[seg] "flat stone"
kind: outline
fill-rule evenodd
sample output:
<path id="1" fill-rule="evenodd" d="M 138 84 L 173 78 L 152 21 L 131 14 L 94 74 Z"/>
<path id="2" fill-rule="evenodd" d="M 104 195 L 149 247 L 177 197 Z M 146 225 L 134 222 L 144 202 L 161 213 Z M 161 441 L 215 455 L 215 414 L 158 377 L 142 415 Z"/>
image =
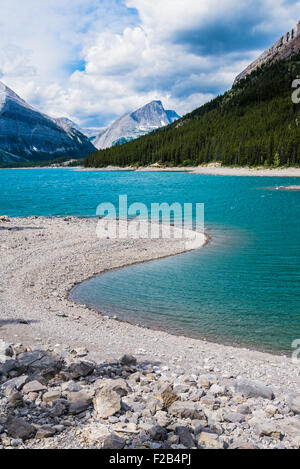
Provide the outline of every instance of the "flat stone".
<path id="1" fill-rule="evenodd" d="M 55 401 L 61 397 L 61 393 L 62 392 L 53 390 L 54 391 L 49 391 L 44 394 L 43 397 L 43 401 L 47 403 L 51 403 L 51 402 Z"/>
<path id="2" fill-rule="evenodd" d="M 224 419 L 226 422 L 235 423 L 241 423 L 245 421 L 245 415 L 237 412 L 229 412 L 225 414 L 224 415 Z"/>
<path id="3" fill-rule="evenodd" d="M 23 393 L 26 394 L 34 392 L 34 393 L 36 392 L 47 391 L 47 388 L 39 382 L 37 381 L 30 381 L 30 382 L 24 385 L 23 388 Z"/>
<path id="4" fill-rule="evenodd" d="M 72 403 L 84 403 L 89 404 L 92 402 L 92 398 L 84 391 L 81 391 L 77 392 L 69 392 L 67 396 L 68 401 Z"/>
<path id="5" fill-rule="evenodd" d="M 56 434 L 56 430 L 52 427 L 48 425 L 44 425 L 39 427 L 38 426 L 37 432 L 35 438 L 38 439 L 50 438 L 54 436 Z"/>
<path id="6" fill-rule="evenodd" d="M 257 426 L 257 430 L 260 436 L 265 436 L 270 437 L 277 440 L 281 440 L 284 436 L 282 432 L 279 424 L 273 423 L 263 423 Z"/>
<path id="7" fill-rule="evenodd" d="M 29 377 L 26 375 L 22 376 L 20 376 L 9 380 L 2 384 L 2 389 L 4 389 L 4 390 L 8 388 L 15 389 L 19 391 L 23 388 L 23 387 L 28 381 Z"/>
<path id="8" fill-rule="evenodd" d="M 219 441 L 218 437 L 219 438 L 217 434 L 210 433 L 206 432 L 201 432 L 198 437 L 198 445 L 200 448 L 213 449 L 224 449 L 224 443 L 220 441 Z"/>
<path id="9" fill-rule="evenodd" d="M 69 406 L 68 413 L 71 415 L 78 415 L 86 411 L 89 407 L 89 403 L 79 402 L 75 402 L 77 403 L 71 403 Z"/>
<path id="10" fill-rule="evenodd" d="M 256 446 L 250 443 L 246 442 L 235 442 L 231 444 L 228 449 L 231 450 L 256 450 L 257 448 Z"/>
<path id="11" fill-rule="evenodd" d="M 246 379 L 238 379 L 235 384 L 235 388 L 236 392 L 241 394 L 246 397 L 251 398 L 249 397 L 257 398 L 261 397 L 265 399 L 274 400 L 274 395 L 273 390 L 269 387 L 265 386 L 264 384 L 259 381 L 253 381 Z"/>
<path id="12" fill-rule="evenodd" d="M 169 414 L 182 419 L 188 419 L 188 418 L 196 420 L 202 420 L 206 418 L 202 410 L 196 403 L 190 402 L 184 402 L 178 401 L 173 403 L 169 410 Z"/>
<path id="13" fill-rule="evenodd" d="M 9 394 L 8 395 L 9 401 L 9 405 L 14 408 L 18 407 L 22 407 L 24 404 L 23 398 L 22 394 L 18 391 L 14 390 L 10 390 Z"/>
<path id="14" fill-rule="evenodd" d="M 102 441 L 108 436 L 109 436 L 110 432 L 107 426 L 96 422 L 92 424 L 92 425 L 84 427 L 82 434 L 83 438 L 84 438 L 88 441 L 93 442 L 97 442 Z"/>

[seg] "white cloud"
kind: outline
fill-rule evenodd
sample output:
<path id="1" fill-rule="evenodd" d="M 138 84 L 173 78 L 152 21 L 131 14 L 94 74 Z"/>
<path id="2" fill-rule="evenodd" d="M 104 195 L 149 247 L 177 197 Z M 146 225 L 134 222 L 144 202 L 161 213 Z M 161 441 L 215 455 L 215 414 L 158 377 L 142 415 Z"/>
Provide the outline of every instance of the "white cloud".
<path id="1" fill-rule="evenodd" d="M 0 0 L 1 13 L 0 26 L 1 41 L 0 48 L 0 79 L 30 102 L 51 115 L 67 116 L 84 124 L 104 124 L 124 113 L 143 105 L 153 99 L 161 99 L 167 108 L 173 108 L 182 114 L 190 111 L 210 99 L 221 90 L 229 87 L 237 74 L 261 52 L 261 44 L 255 43 L 255 37 L 266 35 L 269 41 L 274 35 L 274 40 L 298 20 L 300 1 L 268 0 L 184 0 L 73 0 L 71 7 L 60 0 Z M 221 41 L 225 49 L 222 54 L 214 52 Z"/>

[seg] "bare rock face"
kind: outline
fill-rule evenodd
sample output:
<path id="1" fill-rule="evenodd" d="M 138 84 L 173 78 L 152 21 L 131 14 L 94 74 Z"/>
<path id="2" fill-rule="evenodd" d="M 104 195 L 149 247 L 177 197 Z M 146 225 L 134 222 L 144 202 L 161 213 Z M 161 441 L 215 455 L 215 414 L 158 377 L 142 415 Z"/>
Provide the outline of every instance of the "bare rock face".
<path id="1" fill-rule="evenodd" d="M 275 62 L 282 59 L 287 59 L 298 52 L 300 49 L 300 21 L 297 26 L 280 38 L 272 47 L 267 50 L 256 60 L 252 63 L 240 74 L 239 74 L 235 80 L 235 84 L 241 80 L 246 77 L 258 68 L 265 64 L 269 62 Z"/>
<path id="2" fill-rule="evenodd" d="M 65 156 L 82 158 L 87 156 L 95 151 L 95 147 L 91 144 L 86 136 L 74 128 L 66 128 L 57 121 L 39 112 L 29 105 L 9 88 L 0 82 L 0 162 L 4 163 L 45 160 L 53 159 Z"/>

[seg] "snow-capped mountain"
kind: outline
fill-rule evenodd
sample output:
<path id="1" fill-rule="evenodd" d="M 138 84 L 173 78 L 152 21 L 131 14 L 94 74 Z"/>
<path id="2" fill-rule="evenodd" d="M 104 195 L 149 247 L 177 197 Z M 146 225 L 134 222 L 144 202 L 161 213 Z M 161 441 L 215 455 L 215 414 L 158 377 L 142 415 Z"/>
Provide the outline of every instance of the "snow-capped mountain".
<path id="1" fill-rule="evenodd" d="M 28 104 L 9 88 L 0 81 L 0 162 L 5 163 L 31 161 L 47 160 L 65 156 L 75 158 L 85 157 L 89 154 L 94 152 L 95 148 L 89 141 L 87 137 L 73 127 L 69 127 L 41 113 Z"/>
<path id="2" fill-rule="evenodd" d="M 132 113 L 128 113 L 116 121 L 103 133 L 96 138 L 93 142 L 94 146 L 99 149 L 103 149 L 122 144 L 135 139 L 141 136 L 149 133 L 154 130 L 172 123 L 181 117 L 174 111 L 166 111 L 160 101 L 152 101 L 152 102 Z"/>

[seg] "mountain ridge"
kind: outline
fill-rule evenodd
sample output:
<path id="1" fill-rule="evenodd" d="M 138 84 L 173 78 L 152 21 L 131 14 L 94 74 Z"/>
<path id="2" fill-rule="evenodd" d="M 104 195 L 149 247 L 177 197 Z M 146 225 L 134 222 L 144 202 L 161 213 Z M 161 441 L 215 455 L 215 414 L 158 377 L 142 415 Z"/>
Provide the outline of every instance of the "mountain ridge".
<path id="1" fill-rule="evenodd" d="M 261 55 L 236 77 L 234 84 L 236 84 L 254 71 L 258 68 L 269 62 L 278 61 L 278 60 L 287 59 L 298 52 L 300 49 L 300 20 L 298 23 L 292 30 L 288 32 L 277 41 L 268 49 L 264 51 Z"/>
<path id="2" fill-rule="evenodd" d="M 95 148 L 82 133 L 73 128 L 65 128 L 54 119 L 40 112 L 30 105 L 11 89 L 0 81 L 0 162 L 5 163 L 25 162 L 46 160 L 63 157 L 83 158 L 95 151 Z"/>
<path id="3" fill-rule="evenodd" d="M 93 142 L 94 146 L 99 149 L 105 149 L 114 146 L 120 145 L 137 138 L 161 127 L 166 126 L 172 123 L 181 117 L 174 111 L 170 110 L 166 111 L 163 106 L 162 102 L 159 100 L 155 100 L 151 102 L 133 112 L 127 113 L 112 123 L 109 128 L 96 138 Z"/>

